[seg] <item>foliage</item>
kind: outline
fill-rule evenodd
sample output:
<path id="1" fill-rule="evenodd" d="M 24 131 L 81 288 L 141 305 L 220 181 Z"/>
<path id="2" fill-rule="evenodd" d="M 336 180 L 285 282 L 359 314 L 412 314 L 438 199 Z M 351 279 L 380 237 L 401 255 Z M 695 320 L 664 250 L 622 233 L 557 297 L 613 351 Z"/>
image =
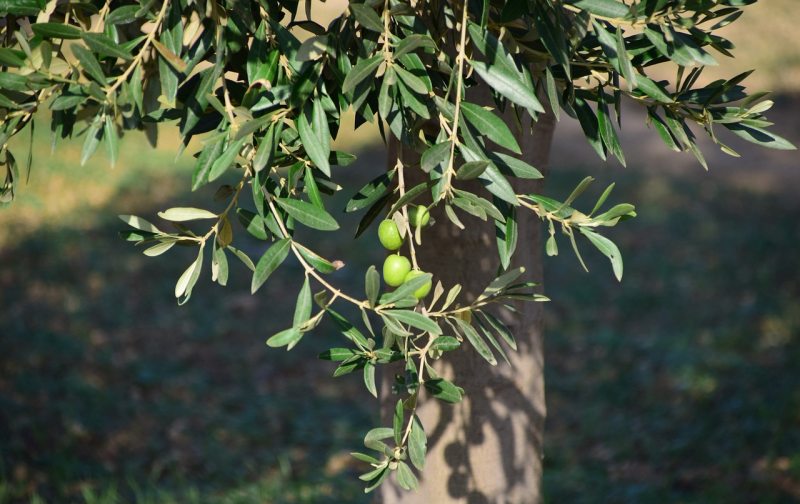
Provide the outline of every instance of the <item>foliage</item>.
<path id="1" fill-rule="evenodd" d="M 173 291 L 181 304 L 187 302 L 208 262 L 213 280 L 226 286 L 231 258 L 252 269 L 251 292 L 256 293 L 291 254 L 305 271 L 291 327 L 267 339 L 268 346 L 292 348 L 326 317 L 340 329 L 346 345 L 328 349 L 320 357 L 339 363 L 333 376 L 362 371 L 366 388 L 376 396 L 375 367 L 402 359 L 406 373 L 397 379 L 393 426 L 371 429 L 363 441 L 370 453 L 353 454 L 373 467 L 361 476 L 370 491 L 394 471 L 400 486 L 411 490 L 418 482 L 408 463 L 422 471 L 427 437 L 415 411 L 423 392 L 446 402 L 460 402 L 464 390 L 437 375 L 430 363 L 467 341 L 491 364 L 516 342 L 503 321 L 515 300 L 544 301 L 519 269 L 508 269 L 516 249 L 517 213 L 531 211 L 549 225 L 548 255 L 558 254 L 555 229 L 560 226 L 582 264 L 577 238 L 583 237 L 609 259 L 618 280 L 623 270 L 620 251 L 600 230 L 636 215 L 631 204 L 618 204 L 599 214 L 614 185 L 607 187 L 588 214 L 572 206 L 593 181 L 587 176 L 563 202 L 534 193 L 518 194 L 509 179 L 539 179 L 543 174 L 520 158 L 519 137 L 549 109 L 557 116 L 562 112 L 578 119 L 590 144 L 603 160 L 611 155 L 625 163 L 610 108 L 621 125 L 620 102 L 627 98 L 646 108 L 652 126 L 671 149 L 690 152 L 706 165 L 689 124 L 699 124 L 726 153 L 736 153 L 717 138 L 715 128 L 723 127 L 746 140 L 773 148 L 793 148 L 787 141 L 769 132 L 763 113 L 772 105 L 760 94 L 748 95 L 741 84 L 746 74 L 696 87 L 702 68 L 717 63 L 710 50 L 728 55 L 733 45 L 713 32 L 738 18 L 742 7 L 756 0 L 643 0 L 630 5 L 614 0 L 403 3 L 399 1 L 353 3 L 325 28 L 313 21 L 311 1 L 301 19 L 299 1 L 219 2 L 51 3 L 29 0 L 7 3 L 0 62 L 10 70 L 0 74 L 1 143 L 6 173 L 2 201 L 12 199 L 21 173 L 6 141 L 33 123 L 33 113 L 45 103 L 52 112 L 52 130 L 56 141 L 84 128 L 83 163 L 104 143 L 114 164 L 121 130 L 144 129 L 155 142 L 160 124 L 177 123 L 184 147 L 196 136 L 202 136 L 191 187 L 220 183 L 216 198 L 227 203 L 220 213 L 197 207 L 172 207 L 158 214 L 172 226 L 167 231 L 140 217 L 125 215 L 127 240 L 146 245 L 145 255 L 158 256 L 178 245 L 196 248 L 196 257 L 180 276 Z M 413 294 L 432 278 L 430 274 L 416 275 L 395 290 L 382 293 L 376 268 L 366 269 L 364 297 L 344 293 L 327 278 L 344 264 L 324 258 L 295 236 L 300 227 L 331 232 L 340 229 L 323 198 L 339 190 L 333 166 L 347 166 L 354 157 L 330 148 L 345 110 L 354 109 L 358 123 L 376 120 L 384 132 L 419 154 L 419 162 L 404 158 L 358 192 L 346 205 L 347 212 L 365 212 L 356 234 L 362 234 L 380 214 L 394 220 L 405 237 L 413 268 L 421 271 L 414 248 L 422 246 L 424 226 L 413 229 L 408 217 L 411 203 L 442 208 L 447 219 L 462 229 L 467 216 L 493 220 L 497 228 L 498 275 L 474 301 L 465 304 L 458 285 L 437 284 L 430 299 L 421 302 Z M 256 261 L 234 244 L 234 220 L 253 237 L 271 243 Z M 676 67 L 675 82 L 656 82 L 647 76 L 647 69 L 663 62 Z M 494 107 L 469 101 L 469 90 L 483 82 L 494 91 Z M 338 301 L 359 309 L 362 321 L 354 323 L 332 307 Z M 408 170 L 424 170 L 428 180 L 410 188 L 404 184 Z M 478 179 L 486 192 L 468 192 L 461 180 Z M 212 223 L 204 232 L 189 227 L 199 221 Z"/>

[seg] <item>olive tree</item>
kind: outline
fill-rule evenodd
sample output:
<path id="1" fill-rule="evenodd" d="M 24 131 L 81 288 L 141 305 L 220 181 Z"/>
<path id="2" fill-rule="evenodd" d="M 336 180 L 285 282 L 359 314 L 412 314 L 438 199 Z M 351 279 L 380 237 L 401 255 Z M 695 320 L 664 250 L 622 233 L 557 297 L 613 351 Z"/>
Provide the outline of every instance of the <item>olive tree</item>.
<path id="1" fill-rule="evenodd" d="M 541 336 L 541 257 L 571 249 L 584 269 L 583 252 L 592 249 L 607 257 L 617 280 L 623 276 L 623 259 L 607 231 L 637 214 L 630 203 L 609 203 L 614 184 L 587 197 L 593 177 L 580 180 L 565 200 L 545 196 L 542 184 L 554 123 L 562 117 L 576 118 L 598 158 L 625 160 L 618 136 L 623 101 L 642 108 L 652 129 L 672 151 L 688 151 L 706 166 L 695 135 L 702 130 L 726 153 L 737 154 L 716 135 L 722 128 L 750 142 L 777 149 L 794 148 L 771 131 L 764 114 L 772 104 L 763 93 L 748 94 L 742 83 L 747 73 L 708 83 L 701 78 L 704 68 L 731 54 L 734 45 L 717 33 L 757 0 L 378 0 L 352 1 L 325 27 L 318 22 L 316 2 L 284 0 L 50 0 L 5 0 L 0 3 L 0 163 L 5 174 L 0 200 L 7 205 L 19 189 L 21 155 L 8 149 L 9 138 L 29 128 L 47 111 L 54 141 L 83 135 L 82 163 L 103 144 L 113 165 L 124 132 L 142 129 L 154 145 L 161 129 L 176 128 L 185 148 L 199 138 L 191 188 L 215 184 L 217 201 L 204 208 L 177 206 L 159 212 L 159 224 L 134 215 L 120 216 L 129 228 L 122 234 L 152 257 L 179 245 L 194 248 L 197 257 L 177 277 L 174 294 L 180 304 L 188 301 L 201 274 L 225 286 L 233 260 L 252 271 L 251 289 L 254 294 L 290 256 L 302 266 L 294 315 L 284 330 L 267 338 L 267 346 L 287 349 L 315 343 L 308 335 L 326 318 L 341 332 L 341 344 L 320 351 L 335 378 L 357 372 L 382 409 L 383 422 L 365 434 L 364 445 L 352 454 L 363 463 L 365 491 L 380 488 L 384 502 L 538 502 L 544 408 Z M 383 265 L 365 270 L 363 291 L 344 291 L 329 274 L 348 265 L 325 257 L 295 236 L 300 227 L 335 234 L 343 240 L 373 232 L 390 252 Z M 357 124 L 376 123 L 390 148 L 389 163 L 365 186 L 355 189 L 345 168 L 355 156 L 330 148 L 350 110 Z M 236 245 L 243 234 L 264 242 L 263 254 L 252 258 Z M 363 214 L 357 229 L 341 229 L 335 215 L 341 211 Z M 329 197 L 343 189 L 353 194 L 343 209 L 333 208 Z"/>

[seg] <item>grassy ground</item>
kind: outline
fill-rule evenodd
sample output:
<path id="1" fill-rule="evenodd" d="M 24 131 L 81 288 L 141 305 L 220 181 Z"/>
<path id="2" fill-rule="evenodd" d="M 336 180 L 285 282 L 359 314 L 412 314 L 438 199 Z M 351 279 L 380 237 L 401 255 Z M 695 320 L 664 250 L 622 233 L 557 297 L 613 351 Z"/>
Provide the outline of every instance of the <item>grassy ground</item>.
<path id="1" fill-rule="evenodd" d="M 375 410 L 356 379 L 331 380 L 326 369 L 309 363 L 330 333 L 323 331 L 288 355 L 265 348 L 263 338 L 285 325 L 299 270 L 286 268 L 257 299 L 248 296 L 246 271 L 237 269 L 227 290 L 203 282 L 188 305 L 176 308 L 171 292 L 175 278 L 191 258 L 179 250 L 157 259 L 146 258 L 114 235 L 121 225 L 113 215 L 128 212 L 151 215 L 168 202 L 206 202 L 209 194 L 187 194 L 188 168 L 168 148 L 146 157 L 135 155 L 147 146 L 136 136 L 126 146 L 126 164 L 110 172 L 101 156 L 84 169 L 74 168 L 74 146 L 63 146 L 50 158 L 44 133 L 36 142 L 37 164 L 17 203 L 0 214 L 2 241 L 0 280 L 0 427 L 0 502 L 185 502 L 220 503 L 365 501 L 347 454 L 370 424 Z M 546 262 L 548 293 L 554 300 L 547 309 L 548 415 L 544 486 L 549 502 L 790 502 L 800 498 L 800 378 L 796 364 L 800 358 L 800 288 L 796 271 L 800 203 L 785 191 L 746 191 L 725 185 L 724 175 L 708 176 L 699 169 L 665 176 L 656 169 L 555 167 L 548 190 L 558 197 L 589 170 L 602 181 L 618 180 L 617 196 L 641 205 L 640 217 L 614 231 L 626 258 L 626 279 L 615 284 L 604 259 L 590 256 L 591 274 L 584 274 L 568 253 Z M 354 244 L 322 243 L 332 256 L 354 258 L 337 281 L 357 285 L 360 272 L 381 253 L 368 241 Z M 359 179 L 380 161 L 380 152 L 365 152 L 351 174 Z"/>
<path id="2" fill-rule="evenodd" d="M 800 431 L 796 428 L 800 411 L 800 280 L 796 270 L 800 204 L 791 195 L 774 193 L 766 195 L 724 187 L 723 176 L 670 176 L 638 172 L 634 169 L 612 175 L 619 182 L 616 191 L 641 204 L 639 218 L 615 231 L 626 259 L 626 277 L 620 286 L 611 279 L 604 261 L 596 257 L 591 274 L 579 273 L 571 256 L 546 263 L 546 283 L 553 302 L 548 309 L 547 362 L 548 425 L 545 440 L 545 492 L 550 502 L 591 503 L 596 502 L 771 503 L 800 501 Z"/>
<path id="3" fill-rule="evenodd" d="M 351 502 L 362 493 L 350 464 L 349 449 L 357 447 L 373 412 L 358 381 L 330 381 L 328 368 L 307 365 L 325 342 L 302 346 L 286 356 L 266 348 L 262 341 L 287 323 L 300 276 L 299 266 L 288 266 L 257 299 L 250 296 L 247 270 L 234 268 L 228 290 L 201 282 L 197 296 L 186 307 L 178 308 L 171 293 L 174 282 L 191 258 L 182 250 L 151 260 L 115 235 L 124 225 L 114 217 L 119 213 L 153 214 L 168 203 L 207 204 L 211 194 L 184 194 L 189 177 L 184 157 L 174 165 L 175 152 L 167 148 L 146 156 L 136 155 L 148 146 L 135 134 L 125 145 L 124 164 L 111 172 L 100 155 L 84 168 L 76 168 L 74 157 L 78 144 L 63 145 L 50 157 L 45 133 L 37 134 L 35 165 L 29 185 L 23 187 L 18 202 L 0 213 L 0 314 L 0 502 L 27 502 L 34 494 L 49 502 L 93 502 L 112 503 L 114 494 L 139 502 Z M 362 274 L 370 253 L 354 260 L 353 274 Z M 338 257 L 336 243 L 322 243 L 321 247 Z M 245 241 L 243 246 L 256 255 L 258 244 Z M 355 282 L 341 274 L 338 282 Z"/>

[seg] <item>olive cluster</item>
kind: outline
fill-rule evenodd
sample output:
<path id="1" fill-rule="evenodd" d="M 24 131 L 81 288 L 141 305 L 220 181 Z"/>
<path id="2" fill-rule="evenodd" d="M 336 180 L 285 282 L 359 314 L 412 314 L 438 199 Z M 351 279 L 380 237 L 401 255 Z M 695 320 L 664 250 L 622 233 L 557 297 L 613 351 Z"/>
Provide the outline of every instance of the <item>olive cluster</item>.
<path id="1" fill-rule="evenodd" d="M 383 278 L 386 284 L 392 287 L 397 287 L 425 273 L 418 269 L 413 269 L 410 260 L 399 252 L 388 255 L 383 264 Z M 381 244 L 390 251 L 398 251 L 403 244 L 404 239 L 396 223 L 390 219 L 385 219 L 379 224 L 378 235 Z M 409 219 L 415 228 L 423 227 L 429 223 L 430 215 L 427 208 L 421 205 L 411 208 Z M 428 295 L 433 284 L 429 280 L 412 294 L 418 299 L 422 299 Z"/>

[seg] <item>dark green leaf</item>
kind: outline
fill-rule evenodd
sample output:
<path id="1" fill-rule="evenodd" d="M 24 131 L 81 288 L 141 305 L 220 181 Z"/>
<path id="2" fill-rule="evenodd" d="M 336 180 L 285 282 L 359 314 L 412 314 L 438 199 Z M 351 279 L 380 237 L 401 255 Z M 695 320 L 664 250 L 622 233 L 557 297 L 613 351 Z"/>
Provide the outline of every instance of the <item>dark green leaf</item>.
<path id="1" fill-rule="evenodd" d="M 796 150 L 795 146 L 785 139 L 764 129 L 739 123 L 724 124 L 724 126 L 738 136 L 750 142 L 769 148 L 781 150 Z"/>
<path id="2" fill-rule="evenodd" d="M 10 48 L 0 47 L 0 63 L 6 66 L 17 67 L 22 67 L 25 63 L 25 56 L 24 52 L 11 49 Z"/>
<path id="3" fill-rule="evenodd" d="M 479 177 L 489 165 L 489 161 L 475 161 L 467 162 L 458 169 L 456 173 L 456 178 L 460 180 L 467 180 Z"/>
<path id="4" fill-rule="evenodd" d="M 384 310 L 382 313 L 399 321 L 421 330 L 438 335 L 442 333 L 441 329 L 437 323 L 430 318 L 420 313 L 409 310 Z"/>
<path id="5" fill-rule="evenodd" d="M 544 177 L 540 171 L 529 164 L 517 158 L 499 152 L 489 153 L 490 160 L 499 168 L 501 172 L 507 175 L 511 175 L 518 178 L 531 179 L 540 179 Z"/>
<path id="6" fill-rule="evenodd" d="M 513 350 L 517 350 L 517 345 L 514 336 L 505 324 L 504 324 L 490 313 L 483 311 L 478 312 L 482 315 L 489 324 Z"/>
<path id="7" fill-rule="evenodd" d="M 205 144 L 197 160 L 193 174 L 192 187 L 192 191 L 196 190 L 208 182 L 209 173 L 212 167 L 221 154 L 224 147 L 224 137 L 218 140 Z"/>
<path id="8" fill-rule="evenodd" d="M 114 58 L 119 58 L 128 61 L 132 60 L 133 56 L 127 51 L 123 49 L 121 45 L 116 43 L 112 40 L 104 35 L 98 33 L 88 32 L 83 32 L 81 35 L 82 38 L 93 52 L 100 54 L 102 56 L 106 56 Z"/>
<path id="9" fill-rule="evenodd" d="M 220 156 L 212 164 L 208 174 L 208 180 L 213 181 L 220 177 L 233 163 L 247 140 L 247 137 L 243 137 L 235 141 L 230 142 Z"/>
<path id="10" fill-rule="evenodd" d="M 432 349 L 443 351 L 443 352 L 456 350 L 460 345 L 459 340 L 454 337 L 450 336 L 438 336 L 434 341 L 431 346 Z"/>
<path id="11" fill-rule="evenodd" d="M 246 230 L 246 231 L 259 240 L 267 240 L 269 236 L 266 229 L 263 218 L 256 214 L 246 209 L 239 208 L 236 210 L 237 216 L 241 224 Z"/>
<path id="12" fill-rule="evenodd" d="M 365 289 L 368 300 L 371 306 L 375 306 L 380 289 L 380 275 L 373 264 L 367 271 L 365 277 Z"/>
<path id="13" fill-rule="evenodd" d="M 434 41 L 427 35 L 415 34 L 407 36 L 400 41 L 394 51 L 394 57 L 399 58 L 405 54 L 412 52 L 419 48 L 436 48 Z"/>
<path id="14" fill-rule="evenodd" d="M 418 417 L 415 414 L 412 421 L 412 427 L 408 439 L 408 451 L 411 461 L 416 468 L 421 471 L 424 469 L 426 450 L 427 452 L 427 438 L 423 427 Z"/>
<path id="15" fill-rule="evenodd" d="M 482 357 L 493 366 L 497 364 L 496 358 L 494 356 L 486 343 L 477 332 L 470 324 L 459 318 L 453 318 L 457 326 L 481 357 Z"/>
<path id="16" fill-rule="evenodd" d="M 383 24 L 380 18 L 373 8 L 365 4 L 350 3 L 349 8 L 358 22 L 364 27 L 375 32 L 382 32 L 384 28 Z"/>
<path id="17" fill-rule="evenodd" d="M 337 312 L 327 307 L 326 311 L 331 317 L 334 322 L 345 337 L 357 345 L 361 350 L 367 350 L 368 346 L 368 342 L 362 333 L 345 318 Z"/>
<path id="18" fill-rule="evenodd" d="M 393 303 L 401 299 L 411 296 L 413 292 L 420 288 L 432 279 L 432 275 L 430 273 L 426 273 L 415 277 L 399 286 L 395 291 L 388 293 L 381 297 L 380 304 L 383 305 Z"/>
<path id="19" fill-rule="evenodd" d="M 293 321 L 293 327 L 300 328 L 303 324 L 309 320 L 311 313 L 313 303 L 312 298 L 309 280 L 308 276 L 306 276 L 302 287 L 297 297 Z"/>
<path id="20" fill-rule="evenodd" d="M 495 91 L 499 93 L 509 100 L 527 109 L 533 110 L 537 112 L 544 113 L 544 109 L 538 100 L 535 95 L 535 90 L 528 88 L 518 73 L 512 73 L 498 65 L 490 66 L 484 62 L 470 60 L 470 64 L 482 79 Z"/>
<path id="21" fill-rule="evenodd" d="M 467 121 L 474 126 L 479 133 L 493 142 L 518 154 L 522 154 L 520 148 L 512 132 L 503 120 L 494 113 L 478 105 L 462 101 L 461 108 Z"/>
<path id="22" fill-rule="evenodd" d="M 489 192 L 501 199 L 515 206 L 519 204 L 517 197 L 513 188 L 506 178 L 495 165 L 490 164 L 486 168 L 478 177 Z M 463 145 L 460 150 L 466 161 L 483 161 L 478 155 Z"/>
<path id="23" fill-rule="evenodd" d="M 439 378 L 425 380 L 424 385 L 426 389 L 430 394 L 439 399 L 449 403 L 457 403 L 461 401 L 463 396 L 464 390 L 445 379 Z"/>
<path id="24" fill-rule="evenodd" d="M 397 481 L 401 488 L 410 491 L 416 489 L 418 486 L 418 481 L 416 477 L 411 470 L 407 463 L 401 461 L 398 463 L 397 476 Z"/>
<path id="25" fill-rule="evenodd" d="M 82 32 L 80 28 L 70 25 L 62 23 L 51 23 L 37 23 L 30 26 L 34 33 L 44 38 L 73 39 L 77 39 L 81 38 Z"/>
<path id="26" fill-rule="evenodd" d="M 326 274 L 336 271 L 340 267 L 321 257 L 302 245 L 296 244 L 297 250 L 306 261 L 319 272 Z"/>
<path id="27" fill-rule="evenodd" d="M 630 12 L 630 7 L 617 0 L 568 0 L 569 3 L 586 11 L 599 16 L 622 19 L 627 17 Z"/>
<path id="28" fill-rule="evenodd" d="M 139 11 L 141 7 L 140 5 L 126 5 L 121 7 L 117 8 L 110 12 L 106 19 L 106 23 L 113 25 L 127 24 L 139 18 Z"/>
<path id="29" fill-rule="evenodd" d="M 354 90 L 357 85 L 366 79 L 371 78 L 376 72 L 378 67 L 383 61 L 383 55 L 379 54 L 368 59 L 359 61 L 346 76 L 342 88 L 342 92 L 349 93 Z"/>
<path id="30" fill-rule="evenodd" d="M 396 404 L 394 411 L 393 418 L 393 434 L 396 445 L 399 446 L 401 445 L 403 435 L 404 413 L 404 407 L 402 399 L 399 399 Z"/>
<path id="31" fill-rule="evenodd" d="M 257 173 L 267 167 L 271 167 L 274 161 L 276 146 L 276 139 L 280 138 L 283 127 L 283 122 L 269 124 L 266 132 L 261 139 L 259 145 L 252 163 L 254 169 Z"/>
<path id="32" fill-rule="evenodd" d="M 301 223 L 314 229 L 325 231 L 332 231 L 340 228 L 335 219 L 326 211 L 315 206 L 305 201 L 288 198 L 276 198 L 275 201 L 292 217 Z"/>
<path id="33" fill-rule="evenodd" d="M 356 195 L 348 201 L 346 208 L 346 212 L 354 212 L 370 206 L 386 194 L 397 171 L 393 169 L 386 173 L 383 173 L 360 189 Z"/>
<path id="34" fill-rule="evenodd" d="M 311 116 L 311 128 L 322 148 L 322 150 L 325 154 L 326 159 L 330 156 L 331 152 L 330 142 L 331 136 L 325 111 L 320 97 L 317 97 L 313 102 Z"/>
<path id="35" fill-rule="evenodd" d="M 643 92 L 650 97 L 662 103 L 674 103 L 674 101 L 660 86 L 650 79 L 642 75 L 638 75 L 636 80 L 637 84 L 637 89 Z"/>
<path id="36" fill-rule="evenodd" d="M 505 206 L 504 210 L 505 222 L 495 220 L 495 230 L 497 246 L 502 268 L 507 269 L 516 250 L 518 239 L 518 228 L 515 208 L 497 200 L 497 205 Z"/>
<path id="37" fill-rule="evenodd" d="M 429 184 L 427 183 L 421 183 L 407 190 L 405 194 L 394 203 L 387 214 L 391 216 L 403 206 L 409 204 L 424 193 L 427 188 L 428 190 Z"/>
<path id="38" fill-rule="evenodd" d="M 292 242 L 288 239 L 283 239 L 274 243 L 262 256 L 256 265 L 255 271 L 252 278 L 251 287 L 251 293 L 255 293 L 264 283 L 268 278 L 282 263 L 286 258 L 289 252 Z"/>
<path id="39" fill-rule="evenodd" d="M 329 143 L 326 150 L 325 145 L 321 143 L 318 136 L 310 124 L 305 112 L 301 112 L 296 119 L 297 130 L 303 146 L 311 161 L 324 173 L 328 176 L 331 174 L 329 160 L 330 150 Z"/>
<path id="40" fill-rule="evenodd" d="M 410 72 L 398 65 L 397 64 L 394 68 L 398 76 L 402 81 L 409 88 L 416 93 L 424 95 L 427 94 L 428 89 L 424 81 Z"/>
<path id="41" fill-rule="evenodd" d="M 372 395 L 377 398 L 377 390 L 375 378 L 375 365 L 371 362 L 367 362 L 363 369 L 363 375 L 365 386 Z"/>
<path id="42" fill-rule="evenodd" d="M 96 81 L 102 85 L 106 85 L 106 77 L 99 63 L 93 53 L 84 47 L 76 44 L 71 46 L 72 53 L 78 59 L 81 64 L 81 69 Z"/>
<path id="43" fill-rule="evenodd" d="M 343 361 L 351 358 L 359 354 L 355 351 L 348 348 L 332 348 L 321 353 L 318 358 L 322 360 L 339 361 Z"/>
<path id="44" fill-rule="evenodd" d="M 80 163 L 82 167 L 86 162 L 95 152 L 103 135 L 103 130 L 104 124 L 100 117 L 98 115 L 87 130 L 81 153 Z"/>
<path id="45" fill-rule="evenodd" d="M 427 149 L 421 156 L 421 169 L 427 173 L 436 167 L 446 163 L 449 159 L 451 147 L 451 142 L 446 141 L 434 145 Z"/>

